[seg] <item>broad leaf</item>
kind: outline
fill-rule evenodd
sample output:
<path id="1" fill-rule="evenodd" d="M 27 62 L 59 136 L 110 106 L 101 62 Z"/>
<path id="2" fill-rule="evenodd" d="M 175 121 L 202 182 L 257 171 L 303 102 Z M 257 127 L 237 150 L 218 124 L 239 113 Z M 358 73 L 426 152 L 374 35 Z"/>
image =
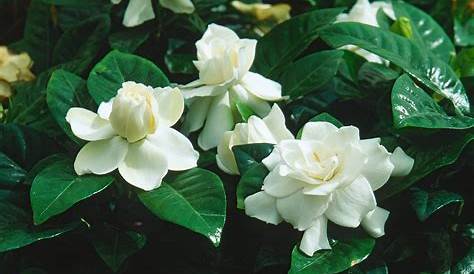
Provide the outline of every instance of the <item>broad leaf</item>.
<path id="1" fill-rule="evenodd" d="M 113 182 L 114 178 L 110 176 L 87 175 L 79 176 L 75 173 L 72 162 L 68 159 L 62 159 L 52 163 L 39 172 L 33 181 L 30 193 L 31 204 L 33 211 L 33 218 L 36 225 L 40 224 L 48 220 L 48 219 L 65 211 L 78 202 L 87 198 L 103 190 Z"/>
<path id="2" fill-rule="evenodd" d="M 464 199 L 459 194 L 445 191 L 443 190 L 431 192 L 428 192 L 418 188 L 412 188 L 410 194 L 410 203 L 412 207 L 415 211 L 417 216 L 420 221 L 426 221 L 428 218 L 439 210 L 446 207 L 450 205 L 457 204 L 458 214 L 460 209 L 461 209 L 464 203 Z"/>
<path id="3" fill-rule="evenodd" d="M 320 31 L 322 38 L 332 46 L 336 48 L 347 45 L 355 45 L 380 56 L 399 66 L 432 90 L 449 99 L 459 113 L 470 113 L 470 108 L 469 101 L 465 90 L 461 82 L 448 64 L 422 49 L 408 39 L 396 34 L 371 26 L 358 23 L 347 22 L 349 23 L 340 23 L 329 26 Z"/>
<path id="4" fill-rule="evenodd" d="M 249 144 L 233 146 L 232 148 L 240 174 L 244 174 L 254 163 L 259 163 L 271 153 L 273 149 L 274 145 L 273 144 L 260 143 L 256 144 Z"/>
<path id="5" fill-rule="evenodd" d="M 215 246 L 219 245 L 226 215 L 226 198 L 222 182 L 218 176 L 211 172 L 203 169 L 194 168 L 164 182 L 156 190 L 145 192 L 143 191 L 139 192 L 139 197 L 142 203 L 154 214 L 164 220 L 180 225 L 205 236 L 210 239 Z"/>
<path id="6" fill-rule="evenodd" d="M 439 58 L 447 63 L 449 63 L 451 59 L 455 54 L 455 48 L 450 39 L 443 29 L 432 17 L 421 10 L 400 0 L 392 1 L 395 14 L 397 18 L 403 17 L 408 18 L 411 25 L 413 36 L 411 39 L 420 46 L 430 51 Z"/>
<path id="7" fill-rule="evenodd" d="M 295 98 L 309 93 L 325 85 L 336 73 L 343 56 L 345 52 L 337 50 L 330 50 L 328 51 L 320 51 L 307 56 L 286 67 L 279 79 L 282 85 L 283 93 L 293 98 Z"/>
<path id="8" fill-rule="evenodd" d="M 90 73 L 87 82 L 89 92 L 97 104 L 109 100 L 117 94 L 117 92 L 121 87 L 123 82 L 133 81 L 154 87 L 163 87 L 169 85 L 169 82 L 167 78 L 159 68 L 150 61 L 141 57 L 135 55 L 123 53 L 117 51 L 113 51 L 108 54 L 98 63 L 95 66 Z"/>
<path id="9" fill-rule="evenodd" d="M 364 89 L 369 89 L 377 91 L 384 90 L 390 90 L 393 85 L 393 81 L 396 80 L 400 73 L 382 64 L 375 63 L 369 62 L 365 62 L 360 68 L 358 72 L 357 78 L 360 86 Z"/>
<path id="10" fill-rule="evenodd" d="M 123 231 L 108 225 L 103 225 L 105 226 L 93 230 L 92 239 L 92 243 L 97 253 L 103 260 L 114 272 L 118 272 L 127 258 L 143 248 L 146 242 L 146 238 L 144 235 L 131 231 Z"/>
<path id="11" fill-rule="evenodd" d="M 254 62 L 254 66 L 257 72 L 263 75 L 271 78 L 276 76 L 283 67 L 290 63 L 312 43 L 318 36 L 318 28 L 327 25 L 334 21 L 336 17 L 344 9 L 315 9 L 315 10 L 302 14 L 276 26 L 268 33 L 264 37 L 260 39 L 257 45 L 256 58 Z"/>
<path id="12" fill-rule="evenodd" d="M 368 257 L 372 250 L 375 244 L 375 240 L 367 236 L 353 236 L 353 238 L 346 240 L 337 240 L 331 245 L 332 249 L 330 250 L 317 251 L 312 257 L 308 257 L 299 250 L 298 246 L 295 246 L 292 253 L 291 267 L 288 274 L 311 274 L 315 273 L 322 274 L 329 274 L 341 272 L 359 263 Z"/>
<path id="13" fill-rule="evenodd" d="M 245 173 L 242 174 L 239 182 L 237 186 L 237 209 L 245 209 L 244 201 L 246 197 L 260 191 L 263 184 L 264 179 L 269 173 L 268 169 L 261 163 L 254 163 L 247 169 Z"/>
<path id="14" fill-rule="evenodd" d="M 409 127 L 432 128 L 459 129 L 464 129 L 474 127 L 474 118 L 467 116 L 450 116 L 422 89 L 415 84 L 408 75 L 405 74 L 398 78 L 393 87 L 392 92 L 392 108 L 394 124 L 397 128 Z"/>
<path id="15" fill-rule="evenodd" d="M 25 177 L 26 175 L 26 171 L 24 170 L 17 164 L 7 156 L 3 153 L 0 152 L 0 185 L 14 186 L 21 182 Z"/>
<path id="16" fill-rule="evenodd" d="M 111 48 L 127 53 L 133 53 L 149 38 L 150 34 L 147 30 L 141 29 L 129 29 L 111 34 L 108 39 Z"/>
<path id="17" fill-rule="evenodd" d="M 56 237 L 77 227 L 79 223 L 73 223 L 60 227 L 34 227 L 31 223 L 31 216 L 21 209 L 9 203 L 4 202 L 0 202 L 0 252 L 16 249 L 33 243 L 40 240 Z"/>

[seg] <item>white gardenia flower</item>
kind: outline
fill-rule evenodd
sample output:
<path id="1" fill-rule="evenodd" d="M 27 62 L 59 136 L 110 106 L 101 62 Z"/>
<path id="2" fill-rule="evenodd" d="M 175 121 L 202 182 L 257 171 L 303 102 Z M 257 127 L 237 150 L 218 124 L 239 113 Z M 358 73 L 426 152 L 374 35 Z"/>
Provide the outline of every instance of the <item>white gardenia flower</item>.
<path id="1" fill-rule="evenodd" d="M 182 87 L 184 95 L 189 106 L 189 110 L 186 117 L 184 127 L 184 132 L 192 132 L 204 127 L 199 136 L 198 143 L 202 149 L 207 150 L 217 146 L 226 131 L 232 130 L 235 124 L 237 115 L 236 103 L 241 103 L 251 108 L 258 116 L 262 117 L 268 114 L 271 108 L 268 101 L 274 101 L 281 100 L 281 85 L 256 73 L 250 72 L 249 70 L 254 60 L 257 40 L 251 39 L 241 39 L 229 28 L 215 24 L 210 24 L 202 38 L 196 43 L 197 51 L 197 59 L 194 63 L 199 71 L 199 79 Z"/>
<path id="2" fill-rule="evenodd" d="M 168 170 L 184 170 L 196 167 L 199 153 L 193 149 L 191 142 L 183 135 L 171 127 L 180 119 L 184 109 L 184 100 L 179 89 L 169 87 L 152 89 L 154 88 L 133 82 L 125 82 L 118 91 L 116 96 L 109 101 L 101 103 L 97 114 L 86 109 L 76 107 L 69 109 L 66 118 L 71 127 L 72 132 L 79 138 L 89 142 L 79 151 L 74 164 L 75 171 L 79 175 L 91 173 L 100 175 L 111 172 L 118 168 L 120 174 L 130 184 L 147 191 L 159 187 Z"/>
<path id="3" fill-rule="evenodd" d="M 229 174 L 235 175 L 239 173 L 232 149 L 232 146 L 255 143 L 266 143 L 275 144 L 282 140 L 291 139 L 295 138 L 285 125 L 285 118 L 283 113 L 276 103 L 274 104 L 270 113 L 262 119 L 254 115 L 249 118 L 247 123 L 238 123 L 233 131 L 229 131 L 225 132 L 223 137 L 217 148 L 216 162 L 220 169 Z"/>
<path id="4" fill-rule="evenodd" d="M 391 2 L 380 1 L 376 1 L 371 3 L 367 0 L 358 0 L 355 4 L 349 12 L 350 13 L 342 13 L 336 18 L 336 22 L 357 22 L 370 25 L 372 26 L 379 27 L 377 20 L 377 14 L 380 9 L 390 18 L 395 21 L 396 19 L 393 8 Z M 346 49 L 352 51 L 357 54 L 363 57 L 370 62 L 373 62 L 383 64 L 387 62 L 384 59 L 372 53 L 353 45 L 343 46 L 342 49 Z"/>
<path id="5" fill-rule="evenodd" d="M 351 126 L 338 128 L 328 122 L 309 122 L 303 128 L 301 140 L 284 140 L 278 143 L 273 151 L 263 162 L 270 171 L 264 181 L 261 191 L 246 198 L 244 202 L 246 214 L 272 224 L 277 224 L 284 220 L 300 231 L 305 231 L 299 248 L 306 254 L 312 256 L 316 250 L 331 248 L 327 236 L 327 220 L 346 227 L 357 227 L 361 224 L 370 235 L 377 237 L 384 235 L 384 226 L 389 214 L 387 210 L 378 207 L 373 192 L 383 186 L 391 176 L 405 176 L 411 171 L 414 161 L 398 147 L 392 154 L 387 151 L 378 138 L 360 140 L 358 128 Z"/>
<path id="6" fill-rule="evenodd" d="M 127 27 L 134 27 L 139 25 L 147 21 L 156 18 L 153 9 L 152 0 L 129 0 L 129 2 L 124 15 L 123 21 L 123 25 Z M 183 13 L 190 14 L 194 12 L 195 8 L 191 0 L 160 0 L 159 2 L 161 6 L 171 10 L 176 13 Z M 110 0 L 114 4 L 118 4 L 123 0 Z"/>

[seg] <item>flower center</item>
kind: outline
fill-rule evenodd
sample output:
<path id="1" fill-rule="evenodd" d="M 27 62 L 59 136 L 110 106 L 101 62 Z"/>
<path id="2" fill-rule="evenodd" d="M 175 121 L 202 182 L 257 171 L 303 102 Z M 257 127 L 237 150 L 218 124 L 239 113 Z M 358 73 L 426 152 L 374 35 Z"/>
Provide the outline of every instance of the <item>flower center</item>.
<path id="1" fill-rule="evenodd" d="M 339 160 L 337 155 L 333 155 L 328 157 L 326 157 L 317 151 L 313 151 L 312 155 L 312 159 L 311 166 L 308 172 L 311 177 L 325 181 L 332 179 L 337 172 L 339 165 Z"/>

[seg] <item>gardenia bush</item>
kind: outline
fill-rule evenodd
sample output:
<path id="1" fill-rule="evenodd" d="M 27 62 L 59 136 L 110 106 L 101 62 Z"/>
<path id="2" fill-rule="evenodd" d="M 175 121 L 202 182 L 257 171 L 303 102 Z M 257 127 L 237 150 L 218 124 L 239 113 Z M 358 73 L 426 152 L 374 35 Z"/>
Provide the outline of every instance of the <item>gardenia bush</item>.
<path id="1" fill-rule="evenodd" d="M 472 192 L 474 122 L 471 101 L 474 90 L 474 2 L 467 0 L 452 1 L 410 0 L 376 1 L 360 0 L 314 1 L 136 0 L 0 0 L 0 164 L 0 273 L 38 274 L 171 273 L 273 274 L 388 273 L 474 273 Z"/>

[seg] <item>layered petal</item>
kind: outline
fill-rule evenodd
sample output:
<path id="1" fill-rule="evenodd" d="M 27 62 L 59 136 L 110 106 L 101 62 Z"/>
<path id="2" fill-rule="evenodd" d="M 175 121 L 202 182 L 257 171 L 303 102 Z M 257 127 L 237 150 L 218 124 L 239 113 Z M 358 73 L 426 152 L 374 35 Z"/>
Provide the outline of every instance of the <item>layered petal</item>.
<path id="1" fill-rule="evenodd" d="M 408 175 L 411 171 L 413 167 L 414 163 L 414 159 L 412 158 L 404 152 L 402 148 L 398 147 L 393 151 L 393 152 L 390 157 L 390 160 L 394 166 L 394 168 L 392 172 L 392 176 L 404 176 Z"/>
<path id="2" fill-rule="evenodd" d="M 125 13 L 123 20 L 123 25 L 127 27 L 132 27 L 137 26 L 147 21 L 155 18 L 155 16 L 151 0 L 130 0 Z"/>
<path id="3" fill-rule="evenodd" d="M 394 168 L 394 166 L 390 160 L 390 154 L 380 143 L 380 138 L 373 138 L 359 141 L 361 146 L 366 155 L 368 155 L 367 161 L 362 169 L 361 173 L 369 182 L 372 187 L 373 192 L 378 189 L 384 185 L 388 180 Z"/>
<path id="4" fill-rule="evenodd" d="M 158 123 L 158 127 L 170 127 L 174 125 L 181 117 L 183 113 L 184 109 L 184 100 L 180 90 L 177 88 L 173 88 L 168 87 L 164 88 L 155 88 L 155 97 L 157 102 L 158 108 L 158 113 L 157 117 Z"/>
<path id="5" fill-rule="evenodd" d="M 238 75 L 239 79 L 243 77 L 247 74 L 254 61 L 257 42 L 257 40 L 251 39 L 240 39 L 239 43 L 238 56 L 239 57 L 238 62 Z"/>
<path id="6" fill-rule="evenodd" d="M 210 107 L 213 97 L 205 97 L 201 98 L 197 98 L 193 99 L 185 118 L 182 130 L 185 134 L 196 131 L 202 127 L 203 127 L 204 123 Z"/>
<path id="7" fill-rule="evenodd" d="M 277 210 L 276 205 L 276 199 L 273 197 L 267 194 L 263 191 L 261 191 L 249 196 L 244 200 L 245 208 L 245 212 L 247 216 L 253 217 L 268 223 L 276 225 L 280 223 L 282 219 Z"/>
<path id="8" fill-rule="evenodd" d="M 231 149 L 230 142 L 234 131 L 227 131 L 222 138 L 217 148 L 216 162 L 219 168 L 228 174 L 235 175 L 239 174 L 238 166 L 235 160 L 234 155 Z"/>
<path id="9" fill-rule="evenodd" d="M 113 104 L 114 98 L 112 98 L 112 99 L 106 102 L 102 102 L 99 106 L 97 112 L 98 116 L 106 120 L 108 120 L 112 111 Z"/>
<path id="10" fill-rule="evenodd" d="M 302 140 L 324 141 L 327 136 L 336 132 L 338 128 L 332 124 L 328 122 L 309 122 L 304 125 L 302 132 L 301 139 Z"/>
<path id="11" fill-rule="evenodd" d="M 181 13 L 190 14 L 194 12 L 195 8 L 191 0 L 160 0 L 159 2 L 161 6 L 162 6 L 171 10 L 175 13 Z"/>
<path id="12" fill-rule="evenodd" d="M 384 227 L 389 215 L 389 211 L 379 207 L 376 207 L 376 208 L 368 213 L 363 219 L 361 224 L 362 226 L 368 233 L 370 235 L 377 238 L 382 236 L 385 234 Z"/>
<path id="13" fill-rule="evenodd" d="M 106 139 L 110 138 L 117 135 L 111 125 L 109 121 L 104 119 L 100 117 L 95 113 L 86 109 L 74 107 L 69 109 L 65 117 L 66 121 L 70 124 L 72 132 L 81 139 L 89 141 L 94 141 Z"/>
<path id="14" fill-rule="evenodd" d="M 168 169 L 177 171 L 182 170 L 186 170 L 197 166 L 197 161 L 199 157 L 199 153 L 194 149 L 191 142 L 183 134 L 172 128 L 163 127 L 158 129 L 155 133 L 146 137 L 146 138 L 154 147 L 158 149 L 160 153 L 166 160 Z"/>
<path id="15" fill-rule="evenodd" d="M 290 139 L 294 139 L 294 137 L 292 133 L 288 130 L 285 124 L 285 117 L 282 111 L 278 105 L 279 104 L 274 104 L 270 112 L 267 116 L 262 119 L 266 126 L 270 129 L 275 140 L 279 141 L 284 140 Z"/>
<path id="16" fill-rule="evenodd" d="M 310 228 L 309 228 L 304 232 L 303 237 L 300 244 L 300 250 L 304 253 L 309 256 L 313 256 L 316 251 L 323 249 L 331 249 L 328 239 L 327 234 L 327 219 L 325 216 L 321 216 L 314 221 Z"/>
<path id="17" fill-rule="evenodd" d="M 230 87 L 229 92 L 231 101 L 234 105 L 237 103 L 242 103 L 252 109 L 256 115 L 262 117 L 266 116 L 270 112 L 271 108 L 269 103 L 261 99 L 249 92 L 240 84 L 237 84 Z"/>
<path id="18" fill-rule="evenodd" d="M 226 131 L 232 130 L 234 123 L 229 100 L 229 96 L 226 92 L 225 94 L 214 97 L 209 109 L 205 125 L 198 138 L 198 144 L 203 150 L 207 150 L 216 147 Z"/>
<path id="19" fill-rule="evenodd" d="M 117 136 L 110 139 L 89 142 L 81 149 L 76 157 L 74 164 L 74 168 L 77 174 L 80 175 L 91 173 L 101 175 L 111 172 L 117 168 L 124 159 L 128 151 L 128 142 L 121 137 Z"/>
<path id="20" fill-rule="evenodd" d="M 286 197 L 303 188 L 304 184 L 303 182 L 297 180 L 290 177 L 279 175 L 278 167 L 272 170 L 271 170 L 269 174 L 265 177 L 262 188 L 266 193 L 274 197 L 279 198 Z"/>
<path id="21" fill-rule="evenodd" d="M 251 72 L 247 72 L 244 76 L 241 81 L 241 85 L 251 93 L 261 99 L 268 101 L 276 101 L 282 99 L 282 93 L 280 84 L 274 81 L 264 77 L 259 74 Z"/>
<path id="22" fill-rule="evenodd" d="M 119 171 L 122 177 L 130 184 L 146 191 L 152 190 L 160 186 L 163 178 L 167 174 L 168 170 L 167 160 L 164 154 L 149 141 L 145 139 L 129 145 L 129 148 L 125 158 L 118 166 Z"/>

